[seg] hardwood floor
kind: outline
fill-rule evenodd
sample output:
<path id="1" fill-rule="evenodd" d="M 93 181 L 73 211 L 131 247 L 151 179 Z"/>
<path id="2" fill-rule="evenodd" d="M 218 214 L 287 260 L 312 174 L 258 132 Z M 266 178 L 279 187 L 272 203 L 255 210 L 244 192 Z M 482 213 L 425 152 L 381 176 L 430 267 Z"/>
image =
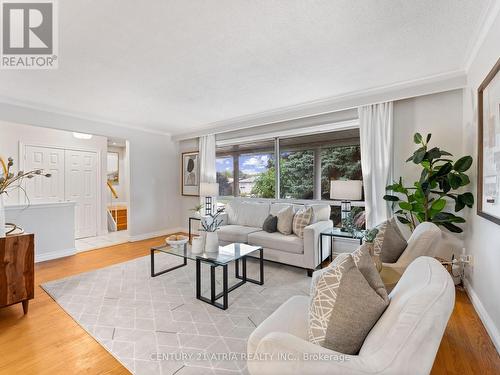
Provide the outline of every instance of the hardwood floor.
<path id="1" fill-rule="evenodd" d="M 128 371 L 76 323 L 39 287 L 41 283 L 104 267 L 149 254 L 149 247 L 163 243 L 163 237 L 134 243 L 123 244 L 78 254 L 74 256 L 36 264 L 35 285 L 35 299 L 31 301 L 29 314 L 24 317 L 21 304 L 0 309 L 0 374 L 128 374 Z M 448 325 L 432 371 L 432 375 L 451 374 L 500 374 L 500 358 L 465 292 L 457 289 L 456 305 Z"/>

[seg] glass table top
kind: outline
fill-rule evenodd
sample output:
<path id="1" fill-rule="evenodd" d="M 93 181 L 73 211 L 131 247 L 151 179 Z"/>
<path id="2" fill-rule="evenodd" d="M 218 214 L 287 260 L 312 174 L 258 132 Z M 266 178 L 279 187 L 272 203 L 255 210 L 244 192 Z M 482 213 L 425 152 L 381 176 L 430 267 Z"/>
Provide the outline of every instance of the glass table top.
<path id="1" fill-rule="evenodd" d="M 218 264 L 226 264 L 241 258 L 262 248 L 263 247 L 249 245 L 240 243 L 235 243 L 224 246 L 219 246 L 219 251 L 211 253 L 206 252 L 193 254 L 191 251 L 191 246 L 188 242 L 185 246 L 175 247 L 170 247 L 170 245 L 164 245 L 150 248 L 151 250 L 158 251 L 181 257 L 184 257 L 188 259 L 195 260 L 199 258 L 208 260 Z"/>
<path id="2" fill-rule="evenodd" d="M 349 238 L 360 239 L 364 236 L 362 232 L 357 232 L 353 233 L 353 234 L 347 231 L 342 231 L 341 228 L 335 227 L 334 228 L 324 231 L 320 234 L 327 235 L 337 237 Z"/>

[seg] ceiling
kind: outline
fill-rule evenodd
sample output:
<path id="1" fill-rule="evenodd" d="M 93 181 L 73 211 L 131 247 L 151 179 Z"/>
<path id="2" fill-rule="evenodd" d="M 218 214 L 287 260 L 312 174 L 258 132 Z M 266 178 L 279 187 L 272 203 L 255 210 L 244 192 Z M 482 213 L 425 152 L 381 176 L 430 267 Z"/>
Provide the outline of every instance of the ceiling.
<path id="1" fill-rule="evenodd" d="M 446 73 L 463 70 L 489 5 L 489 0 L 398 0 L 367 1 L 363 0 L 252 0 L 151 0 L 140 2 L 129 0 L 74 0 L 59 2 L 59 69 L 35 71 L 0 71 L 0 100 L 29 105 L 48 110 L 59 111 L 172 134 L 177 134 L 201 130 L 215 122 L 290 106 Z"/>

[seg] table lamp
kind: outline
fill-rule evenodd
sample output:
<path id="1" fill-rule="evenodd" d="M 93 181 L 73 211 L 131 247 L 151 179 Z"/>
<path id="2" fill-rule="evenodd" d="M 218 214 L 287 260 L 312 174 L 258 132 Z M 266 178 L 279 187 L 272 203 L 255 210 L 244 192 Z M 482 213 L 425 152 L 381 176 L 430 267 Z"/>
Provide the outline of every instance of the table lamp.
<path id="1" fill-rule="evenodd" d="M 202 183 L 204 182 L 200 183 L 200 196 L 205 197 L 205 214 L 208 216 L 212 214 L 212 197 L 217 196 L 218 196 L 219 190 L 219 184 L 217 183 Z"/>
<path id="2" fill-rule="evenodd" d="M 342 230 L 345 230 L 343 222 L 347 217 L 351 211 L 351 201 L 358 201 L 362 199 L 362 180 L 330 180 L 330 199 L 335 200 L 341 200 L 341 216 Z"/>

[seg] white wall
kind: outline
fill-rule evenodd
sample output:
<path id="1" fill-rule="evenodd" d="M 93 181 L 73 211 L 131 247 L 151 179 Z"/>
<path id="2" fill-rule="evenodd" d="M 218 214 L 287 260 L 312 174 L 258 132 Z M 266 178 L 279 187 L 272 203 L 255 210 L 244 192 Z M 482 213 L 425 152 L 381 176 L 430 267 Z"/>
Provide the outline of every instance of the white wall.
<path id="1" fill-rule="evenodd" d="M 118 199 L 112 199 L 112 197 L 109 189 L 107 189 L 106 196 L 106 200 L 108 204 L 113 203 L 114 205 L 118 204 L 122 205 L 126 205 L 128 200 L 127 193 L 127 188 L 126 183 L 128 179 L 125 161 L 126 155 L 126 147 L 108 146 L 107 152 L 114 152 L 118 153 L 119 163 L 119 179 L 118 183 L 113 185 L 113 187 L 118 195 Z"/>
<path id="2" fill-rule="evenodd" d="M 71 132 L 4 121 L 0 117 L 0 156 L 5 158 L 10 157 L 14 157 L 14 171 L 18 171 L 20 166 L 23 151 L 19 147 L 20 141 L 24 145 L 30 145 L 56 147 L 61 147 L 67 149 L 79 149 L 91 151 L 95 151 L 98 155 L 100 162 L 100 168 L 101 174 L 99 178 L 100 193 L 98 196 L 101 201 L 100 208 L 100 214 L 97 220 L 98 230 L 99 235 L 107 233 L 106 212 L 106 201 L 100 197 L 104 197 L 106 180 L 106 165 L 107 137 L 95 136 L 88 140 L 76 139 Z M 18 190 L 7 198 L 6 204 L 12 204 L 23 203 Z"/>
<path id="3" fill-rule="evenodd" d="M 396 180 L 401 176 L 406 186 L 410 186 L 420 178 L 421 169 L 412 162 L 405 162 L 417 148 L 413 140 L 413 136 L 417 131 L 425 137 L 427 133 L 433 134 L 429 145 L 438 147 L 451 153 L 457 158 L 462 157 L 462 125 L 463 121 L 462 114 L 462 103 L 463 89 L 454 90 L 395 101 L 394 106 L 394 176 Z M 447 233 L 447 237 L 453 245 L 449 253 L 459 253 L 463 247 L 463 235 Z M 401 229 L 407 238 L 411 233 L 407 226 L 401 225 Z M 450 202 L 449 210 L 453 210 L 453 206 Z"/>
<path id="4" fill-rule="evenodd" d="M 177 230 L 180 221 L 179 216 L 178 184 L 179 178 L 179 158 L 177 146 L 168 135 L 155 134 L 138 130 L 78 117 L 8 104 L 0 103 L 0 120 L 4 121 L 93 134 L 129 140 L 130 196 L 130 203 L 129 230 L 132 241 L 156 235 L 162 235 L 171 230 Z"/>
<path id="5" fill-rule="evenodd" d="M 462 156 L 462 89 L 444 92 L 396 101 L 394 103 L 394 178 L 402 176 L 404 181 L 410 184 L 419 179 L 421 170 L 411 162 L 406 163 L 406 159 L 412 155 L 413 151 L 417 148 L 413 141 L 413 135 L 418 131 L 424 136 L 428 133 L 432 133 L 431 146 L 436 146 L 450 152 L 457 158 Z"/>
<path id="6" fill-rule="evenodd" d="M 27 208 L 24 204 L 20 205 L 6 206 L 6 221 L 14 223 L 23 228 L 26 232 L 35 234 L 35 262 L 38 262 L 72 255 L 76 253 L 75 244 L 75 206 L 73 202 L 66 202 L 62 203 L 34 204 Z"/>
<path id="7" fill-rule="evenodd" d="M 473 254 L 473 265 L 467 273 L 467 289 L 474 305 L 496 346 L 498 352 L 500 352 L 500 226 L 479 216 L 473 210 L 467 219 L 468 223 L 466 237 L 466 252 Z M 473 156 L 476 161 L 478 156 L 477 145 L 477 89 L 500 56 L 500 15 L 498 15 L 471 65 L 467 75 L 468 83 L 464 93 L 463 110 L 464 125 L 463 146 L 464 152 Z M 471 179 L 474 189 L 474 194 L 477 201 L 477 178 L 476 174 L 477 166 L 475 161 L 471 169 L 473 171 Z M 449 136 L 454 137 L 455 133 Z"/>

